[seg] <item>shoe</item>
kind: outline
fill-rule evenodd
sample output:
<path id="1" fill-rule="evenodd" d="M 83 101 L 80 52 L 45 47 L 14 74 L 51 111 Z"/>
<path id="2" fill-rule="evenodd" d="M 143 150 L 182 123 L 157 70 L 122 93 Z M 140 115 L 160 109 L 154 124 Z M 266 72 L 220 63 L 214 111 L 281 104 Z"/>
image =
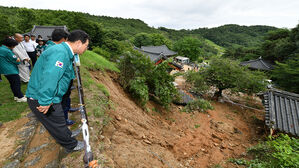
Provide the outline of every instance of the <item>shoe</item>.
<path id="1" fill-rule="evenodd" d="M 71 91 L 72 90 L 76 89 L 76 86 L 72 85 L 71 87 Z"/>
<path id="2" fill-rule="evenodd" d="M 17 101 L 18 99 L 18 97 L 14 97 L 14 100 Z M 24 96 L 26 98 L 27 98 L 25 94 Z"/>
<path id="3" fill-rule="evenodd" d="M 71 108 L 70 107 L 69 112 L 74 112 L 79 111 L 79 108 Z"/>
<path id="4" fill-rule="evenodd" d="M 78 129 L 73 131 L 72 130 L 72 134 L 71 137 L 75 137 L 79 135 L 81 132 L 81 128 Z"/>
<path id="5" fill-rule="evenodd" d="M 65 149 L 66 153 L 69 153 L 83 150 L 84 148 L 84 142 L 80 141 L 78 141 L 76 148 L 75 146 L 72 150 L 68 149 Z"/>
<path id="6" fill-rule="evenodd" d="M 27 98 L 25 96 L 21 98 L 17 98 L 16 101 L 19 102 L 27 102 Z"/>
<path id="7" fill-rule="evenodd" d="M 67 119 L 66 121 L 66 125 L 70 126 L 71 125 L 75 124 L 76 123 L 72 120 Z"/>

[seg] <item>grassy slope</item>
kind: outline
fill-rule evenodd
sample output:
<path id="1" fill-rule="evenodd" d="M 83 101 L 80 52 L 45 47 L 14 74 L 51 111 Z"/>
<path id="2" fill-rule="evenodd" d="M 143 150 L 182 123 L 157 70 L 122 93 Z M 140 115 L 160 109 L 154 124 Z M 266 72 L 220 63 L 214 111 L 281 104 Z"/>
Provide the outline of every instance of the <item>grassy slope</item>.
<path id="1" fill-rule="evenodd" d="M 14 98 L 14 97 L 9 84 L 8 80 L 2 74 L 2 82 L 0 82 L 0 94 L 1 92 L 0 99 L 0 103 L 2 104 L 0 107 L 0 120 L 1 122 L 5 122 L 16 119 L 20 118 L 22 113 L 30 110 L 27 104 L 28 103 L 18 103 L 12 99 Z M 25 94 L 26 88 L 27 88 L 27 84 L 23 84 L 23 82 L 21 86 L 23 94 Z"/>
<path id="2" fill-rule="evenodd" d="M 101 90 L 105 95 L 109 96 L 109 92 L 107 90 L 102 84 L 98 83 L 97 83 L 93 80 L 88 72 L 88 70 L 95 70 L 106 71 L 106 70 L 115 72 L 119 72 L 118 68 L 115 65 L 115 64 L 108 61 L 103 57 L 91 51 L 87 51 L 80 57 L 81 59 L 81 71 L 83 86 L 84 87 L 92 91 Z M 23 112 L 29 112 L 30 110 L 27 104 L 28 103 L 18 103 L 13 100 L 13 95 L 8 82 L 6 78 L 2 75 L 3 80 L 0 84 L 0 103 L 2 104 L 0 107 L 0 120 L 1 122 L 5 122 L 17 119 L 21 117 Z M 25 95 L 25 93 L 27 86 L 26 84 L 22 84 L 22 91 Z"/>

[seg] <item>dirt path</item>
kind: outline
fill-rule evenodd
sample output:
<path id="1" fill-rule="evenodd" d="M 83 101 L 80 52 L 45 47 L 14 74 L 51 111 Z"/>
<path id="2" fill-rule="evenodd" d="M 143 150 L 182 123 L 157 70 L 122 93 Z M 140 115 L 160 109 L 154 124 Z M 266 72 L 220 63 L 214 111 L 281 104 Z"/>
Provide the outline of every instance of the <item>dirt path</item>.
<path id="1" fill-rule="evenodd" d="M 257 126 L 255 122 L 258 118 L 262 118 L 262 114 L 259 112 L 245 110 L 219 103 L 212 103 L 215 109 L 210 111 L 206 114 L 197 112 L 192 114 L 179 112 L 181 107 L 173 105 L 168 113 L 152 103 L 147 104 L 148 111 L 143 110 L 135 104 L 119 85 L 110 78 L 95 74 L 101 83 L 103 83 L 110 92 L 110 98 L 114 104 L 115 109 L 109 112 L 113 119 L 109 125 L 104 129 L 103 134 L 106 137 L 104 142 L 106 143 L 105 153 L 110 159 L 110 166 L 115 167 L 158 167 L 211 167 L 218 164 L 224 167 L 234 167 L 225 161 L 229 158 L 243 156 L 246 148 L 256 143 L 259 135 L 257 133 L 261 132 L 261 126 Z"/>

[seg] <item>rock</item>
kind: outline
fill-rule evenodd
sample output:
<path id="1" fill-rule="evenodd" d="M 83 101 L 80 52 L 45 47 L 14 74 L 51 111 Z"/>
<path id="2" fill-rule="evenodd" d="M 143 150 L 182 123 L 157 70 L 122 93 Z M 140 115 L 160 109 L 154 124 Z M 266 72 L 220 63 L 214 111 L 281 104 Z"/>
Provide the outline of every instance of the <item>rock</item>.
<path id="1" fill-rule="evenodd" d="M 10 159 L 21 159 L 24 153 L 26 147 L 27 146 L 23 145 L 19 147 L 18 147 L 16 151 L 8 158 Z"/>
<path id="2" fill-rule="evenodd" d="M 56 158 L 56 160 L 54 160 L 46 165 L 44 168 L 55 168 L 59 167 L 59 162 Z"/>
<path id="3" fill-rule="evenodd" d="M 14 160 L 14 161 L 7 164 L 2 168 L 19 168 L 20 161 L 18 160 Z"/>
<path id="4" fill-rule="evenodd" d="M 144 142 L 148 144 L 152 144 L 150 141 L 145 139 Z"/>
<path id="5" fill-rule="evenodd" d="M 41 158 L 41 156 L 38 156 L 36 157 L 32 160 L 25 163 L 25 167 L 27 167 L 35 165 Z"/>
<path id="6" fill-rule="evenodd" d="M 43 145 L 32 148 L 29 150 L 29 154 L 36 152 L 45 147 L 48 146 L 48 142 L 47 144 L 43 144 Z"/>
<path id="7" fill-rule="evenodd" d="M 115 118 L 119 121 L 121 121 L 123 119 L 119 116 L 115 116 Z"/>
<path id="8" fill-rule="evenodd" d="M 214 146 L 219 146 L 219 144 L 218 143 L 214 143 Z"/>
<path id="9" fill-rule="evenodd" d="M 227 147 L 227 145 L 223 143 L 222 145 L 221 143 L 221 148 L 224 149 L 228 148 Z"/>
<path id="10" fill-rule="evenodd" d="M 43 134 L 46 130 L 44 126 L 42 125 L 41 124 L 39 134 Z"/>
<path id="11" fill-rule="evenodd" d="M 234 128 L 234 133 L 241 134 L 242 134 L 242 132 L 236 128 L 234 126 L 233 130 Z"/>
<path id="12" fill-rule="evenodd" d="M 35 126 L 30 126 L 32 127 L 29 127 L 22 131 L 17 132 L 18 135 L 23 138 L 27 138 L 31 136 L 32 135 L 33 135 L 35 128 Z"/>
<path id="13" fill-rule="evenodd" d="M 222 141 L 223 139 L 219 136 L 213 133 L 212 132 L 212 137 L 218 139 Z"/>
<path id="14" fill-rule="evenodd" d="M 103 140 L 105 137 L 106 136 L 100 135 L 100 140 Z"/>

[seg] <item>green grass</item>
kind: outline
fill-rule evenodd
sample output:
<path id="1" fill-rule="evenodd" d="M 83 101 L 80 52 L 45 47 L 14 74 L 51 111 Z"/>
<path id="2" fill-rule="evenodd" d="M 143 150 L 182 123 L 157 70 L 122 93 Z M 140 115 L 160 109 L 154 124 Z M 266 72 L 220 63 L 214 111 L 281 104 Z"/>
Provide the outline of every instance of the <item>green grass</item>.
<path id="1" fill-rule="evenodd" d="M 30 111 L 28 106 L 27 103 L 16 103 L 18 102 L 14 101 L 14 97 L 12 92 L 8 81 L 4 75 L 2 75 L 2 82 L 0 82 L 0 103 L 2 104 L 0 107 L 0 121 L 2 122 L 6 122 L 20 118 L 22 113 L 28 111 Z M 24 95 L 27 87 L 27 84 L 23 84 L 22 82 L 21 87 L 23 93 Z"/>
<path id="2" fill-rule="evenodd" d="M 225 49 L 222 47 L 207 39 L 205 39 L 206 43 L 212 46 L 216 49 L 217 49 L 219 54 L 217 55 L 220 56 L 225 52 Z"/>
<path id="3" fill-rule="evenodd" d="M 107 60 L 103 57 L 91 51 L 86 51 L 81 57 L 80 55 L 80 60 L 81 64 L 91 70 L 108 70 L 116 72 L 120 72 L 118 68 L 117 68 L 115 64 Z"/>

